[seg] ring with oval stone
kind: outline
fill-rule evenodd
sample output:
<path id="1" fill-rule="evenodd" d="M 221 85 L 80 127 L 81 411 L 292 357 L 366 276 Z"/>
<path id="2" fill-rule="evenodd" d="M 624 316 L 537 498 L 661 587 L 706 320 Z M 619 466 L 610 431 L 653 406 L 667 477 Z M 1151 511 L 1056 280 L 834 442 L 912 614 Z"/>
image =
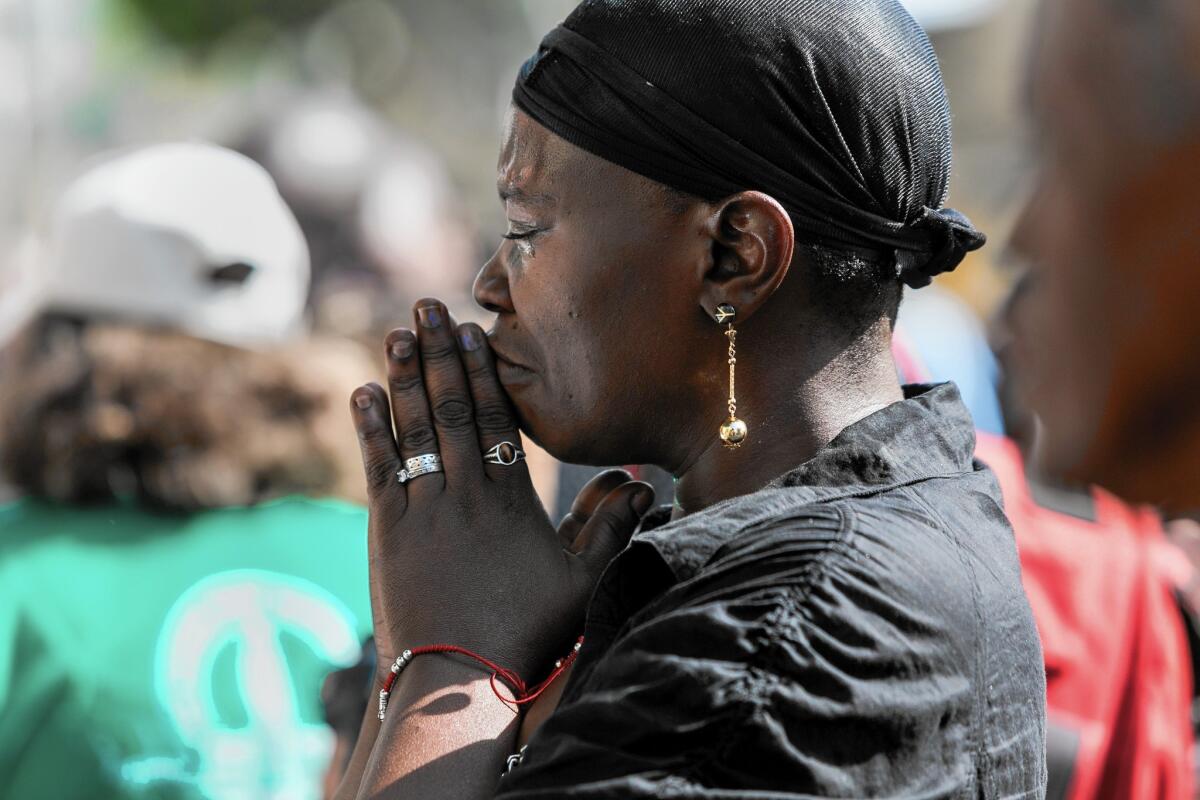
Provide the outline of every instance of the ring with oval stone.
<path id="1" fill-rule="evenodd" d="M 483 457 L 483 462 L 505 466 L 511 466 L 526 458 L 526 453 L 517 445 L 509 441 L 505 441 L 495 445 L 486 452 Z"/>

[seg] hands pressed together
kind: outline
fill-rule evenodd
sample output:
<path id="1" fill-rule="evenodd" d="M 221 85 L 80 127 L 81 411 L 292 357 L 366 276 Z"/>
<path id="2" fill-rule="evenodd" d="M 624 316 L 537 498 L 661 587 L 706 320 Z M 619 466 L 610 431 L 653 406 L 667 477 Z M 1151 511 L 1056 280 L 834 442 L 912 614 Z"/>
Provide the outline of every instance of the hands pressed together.
<path id="1" fill-rule="evenodd" d="M 350 404 L 363 455 L 370 507 L 370 582 L 379 664 L 386 664 L 407 647 L 447 643 L 468 648 L 518 673 L 530 683 L 541 678 L 581 632 L 586 604 L 603 569 L 622 548 L 653 501 L 653 489 L 618 469 L 603 473 L 582 490 L 570 514 L 556 530 L 538 501 L 524 460 L 510 462 L 521 442 L 512 406 L 499 381 L 485 332 L 475 324 L 455 325 L 440 301 L 424 300 L 417 303 L 415 330 L 397 329 L 385 339 L 388 390 L 372 383 L 353 392 Z M 397 477 L 406 460 L 431 453 L 440 456 L 443 470 L 401 480 Z M 504 458 L 485 460 L 485 454 L 499 444 Z"/>

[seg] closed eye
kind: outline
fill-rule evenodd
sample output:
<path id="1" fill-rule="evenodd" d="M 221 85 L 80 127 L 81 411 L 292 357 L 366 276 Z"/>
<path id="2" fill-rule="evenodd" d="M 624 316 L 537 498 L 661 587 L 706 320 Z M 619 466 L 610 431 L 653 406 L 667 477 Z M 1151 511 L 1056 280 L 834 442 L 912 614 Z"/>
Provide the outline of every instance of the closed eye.
<path id="1" fill-rule="evenodd" d="M 535 255 L 533 243 L 536 236 L 544 232 L 542 229 L 534 228 L 511 230 L 502 236 L 503 238 L 514 243 L 513 252 L 521 257 L 532 259 Z"/>

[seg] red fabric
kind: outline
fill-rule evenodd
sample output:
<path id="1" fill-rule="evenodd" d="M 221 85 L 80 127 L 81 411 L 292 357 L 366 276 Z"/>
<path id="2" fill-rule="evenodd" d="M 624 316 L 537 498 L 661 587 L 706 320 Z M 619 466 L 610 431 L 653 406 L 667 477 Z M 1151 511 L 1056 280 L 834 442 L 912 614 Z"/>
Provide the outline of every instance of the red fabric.
<path id="1" fill-rule="evenodd" d="M 977 455 L 997 473 L 1020 553 L 1024 583 L 1040 632 L 1046 661 L 1049 720 L 1080 733 L 1080 747 L 1069 798 L 1191 799 L 1191 670 L 1186 635 L 1171 589 L 1191 568 L 1165 538 L 1161 521 L 1153 512 L 1128 506 L 1109 494 L 1095 491 L 1096 522 L 1088 522 L 1037 505 L 1029 492 L 1018 448 L 1006 439 L 980 434 Z"/>

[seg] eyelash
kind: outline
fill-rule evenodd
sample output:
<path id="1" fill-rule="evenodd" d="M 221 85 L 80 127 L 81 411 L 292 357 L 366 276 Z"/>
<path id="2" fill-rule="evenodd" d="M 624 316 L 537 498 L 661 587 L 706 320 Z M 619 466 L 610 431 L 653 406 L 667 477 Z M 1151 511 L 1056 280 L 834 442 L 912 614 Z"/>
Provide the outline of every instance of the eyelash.
<path id="1" fill-rule="evenodd" d="M 530 258 L 534 257 L 534 252 L 532 242 L 533 237 L 540 232 L 537 228 L 522 232 L 510 232 L 503 235 L 504 239 L 512 241 L 516 244 L 516 250 L 523 255 Z"/>

